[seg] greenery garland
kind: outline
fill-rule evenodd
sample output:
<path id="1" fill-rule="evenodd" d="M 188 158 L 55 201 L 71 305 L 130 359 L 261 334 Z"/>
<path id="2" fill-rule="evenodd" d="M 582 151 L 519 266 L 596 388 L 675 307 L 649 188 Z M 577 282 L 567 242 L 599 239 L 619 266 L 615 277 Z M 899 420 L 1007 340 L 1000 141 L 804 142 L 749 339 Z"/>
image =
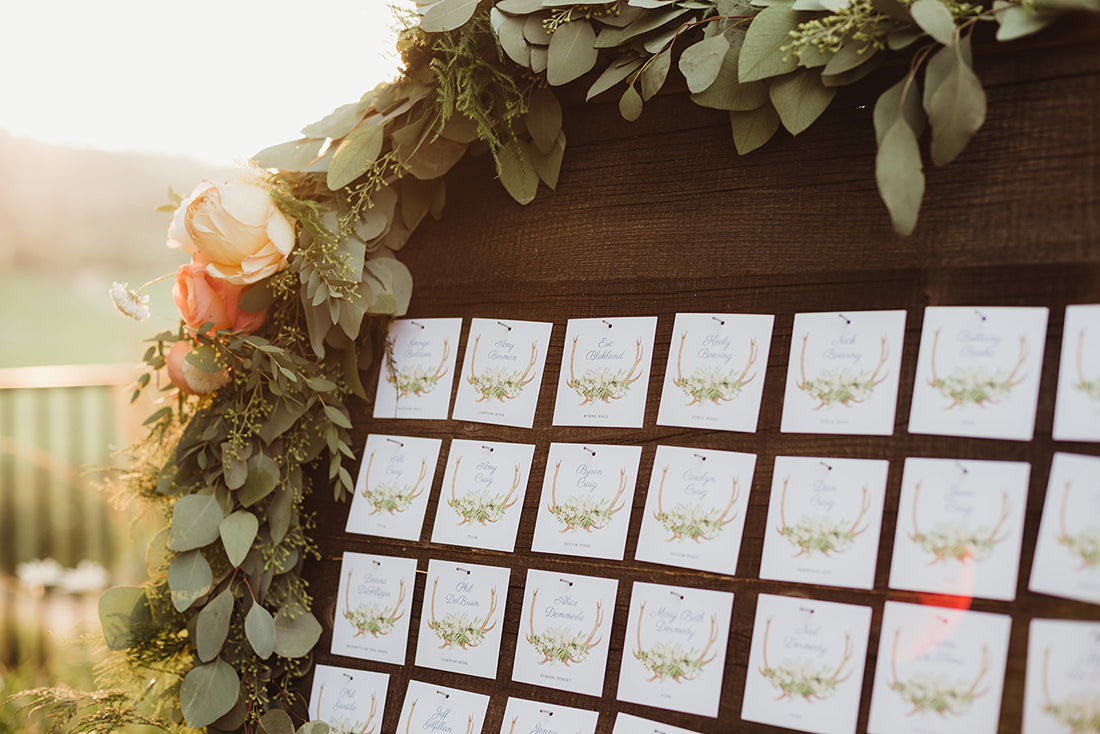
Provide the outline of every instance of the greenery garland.
<path id="1" fill-rule="evenodd" d="M 142 586 L 110 589 L 100 600 L 100 615 L 107 646 L 119 653 L 106 678 L 120 687 L 86 694 L 55 690 L 30 691 L 28 707 L 50 709 L 55 728 L 91 732 L 139 722 L 172 729 L 295 731 L 285 711 L 299 710 L 295 685 L 321 632 L 300 567 L 315 552 L 302 499 L 318 485 L 330 486 L 338 500 L 354 486 L 343 459 L 354 462 L 347 399 L 366 396 L 358 376 L 388 319 L 406 312 L 412 280 L 395 255 L 426 216 L 443 213 L 444 175 L 477 140 L 488 146 L 504 189 L 522 205 L 534 199 L 540 183 L 555 189 L 566 144 L 561 108 L 553 90 L 596 71 L 587 99 L 620 87 L 619 110 L 631 121 L 667 81 L 674 59 L 695 104 L 728 112 L 735 148 L 743 155 L 765 144 L 781 127 L 796 136 L 824 113 L 839 87 L 863 78 L 889 56 L 907 55 L 909 69 L 875 103 L 876 179 L 897 232 L 908 235 L 915 226 L 924 186 L 919 138 L 931 127 L 930 158 L 938 166 L 955 159 L 985 119 L 986 99 L 973 65 L 969 38 L 980 23 L 995 22 L 998 41 L 1011 40 L 1040 30 L 1068 11 L 1100 12 L 1100 0 L 994 0 L 992 6 L 945 0 L 425 0 L 398 40 L 405 73 L 304 129 L 302 138 L 257 153 L 254 182 L 276 206 L 261 216 L 253 193 L 202 185 L 186 202 L 173 195 L 169 244 L 193 255 L 177 275 L 176 301 L 184 318 L 178 331 L 156 334 L 144 358 L 149 368 L 134 394 L 151 389 L 164 404 L 146 422 L 149 432 L 118 481 L 163 514 L 168 525 L 149 547 L 149 580 Z M 112 293 L 121 310 L 137 319 L 148 315 L 148 297 L 117 284 Z M 280 216 L 288 223 L 291 241 L 282 243 Z"/>

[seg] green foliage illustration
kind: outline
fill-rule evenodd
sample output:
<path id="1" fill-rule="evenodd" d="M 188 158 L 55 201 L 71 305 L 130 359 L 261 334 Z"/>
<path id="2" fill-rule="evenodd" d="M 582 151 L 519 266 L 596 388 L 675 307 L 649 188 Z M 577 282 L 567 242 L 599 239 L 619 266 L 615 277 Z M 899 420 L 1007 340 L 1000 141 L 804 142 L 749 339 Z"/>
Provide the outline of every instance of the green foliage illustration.
<path id="1" fill-rule="evenodd" d="M 677 683 L 693 680 L 703 673 L 704 668 L 716 658 L 717 653 L 710 653 L 710 649 L 717 639 L 717 618 L 711 615 L 709 636 L 706 644 L 701 650 L 694 647 L 686 647 L 679 642 L 660 641 L 647 649 L 642 642 L 642 625 L 645 603 L 640 605 L 636 631 L 636 646 L 633 652 L 634 656 L 651 675 L 647 682 L 671 680 Z"/>
<path id="2" fill-rule="evenodd" d="M 777 532 L 798 549 L 794 557 L 805 555 L 812 556 L 819 553 L 828 558 L 831 553 L 842 553 L 850 549 L 859 535 L 866 531 L 869 525 L 859 526 L 870 508 L 870 495 L 866 486 L 862 488 L 860 508 L 854 520 L 849 522 L 845 519 L 837 519 L 820 515 L 805 516 L 793 524 L 787 524 L 785 504 L 789 481 L 789 477 L 785 477 L 780 499 L 780 524 L 777 528 Z"/>
<path id="3" fill-rule="evenodd" d="M 497 595 L 495 587 L 491 590 L 489 608 L 483 617 L 472 617 L 464 613 L 456 612 L 448 613 L 441 619 L 437 618 L 435 611 L 435 603 L 438 580 L 438 576 L 433 583 L 430 607 L 430 618 L 428 626 L 441 640 L 440 650 L 457 646 L 464 650 L 475 647 L 483 642 L 488 632 L 496 626 L 497 620 L 492 618 L 497 608 Z"/>
<path id="4" fill-rule="evenodd" d="M 973 681 L 959 680 L 951 681 L 939 675 L 927 674 L 917 674 L 903 681 L 897 675 L 897 650 L 901 629 L 895 632 L 891 652 L 891 680 L 888 687 L 913 708 L 906 715 L 934 713 L 942 717 L 949 715 L 959 716 L 968 712 L 975 700 L 989 691 L 988 687 L 978 690 L 988 670 L 989 662 L 988 646 L 983 645 L 979 670 Z"/>
<path id="5" fill-rule="evenodd" d="M 370 710 L 365 722 L 342 717 L 323 719 L 321 705 L 324 695 L 325 684 L 323 682 L 319 688 L 315 708 L 314 720 L 327 722 L 329 734 L 375 734 L 378 724 L 371 725 L 377 712 L 377 702 L 375 694 L 371 694 Z"/>
<path id="6" fill-rule="evenodd" d="M 1076 367 L 1078 379 L 1074 386 L 1093 402 L 1100 403 L 1100 375 L 1090 379 L 1086 378 L 1083 361 L 1085 334 L 1083 329 L 1079 334 L 1076 355 Z"/>
<path id="7" fill-rule="evenodd" d="M 534 611 L 539 590 L 537 587 L 532 595 L 529 611 L 529 627 L 525 637 L 536 653 L 542 656 L 542 660 L 537 661 L 539 665 L 548 664 L 552 665 L 560 663 L 568 666 L 575 663 L 581 663 L 588 658 L 592 650 L 602 642 L 603 636 L 596 636 L 603 621 L 602 603 L 597 600 L 595 617 L 592 628 L 586 635 L 584 631 L 554 626 L 536 634 L 534 624 Z"/>
<path id="8" fill-rule="evenodd" d="M 757 357 L 756 341 L 752 338 L 746 364 L 738 374 L 736 369 L 726 373 L 714 368 L 698 368 L 687 377 L 683 377 L 681 367 L 683 350 L 687 335 L 687 331 L 681 335 L 677 358 L 677 371 L 674 383 L 690 400 L 687 407 L 702 403 L 710 403 L 716 405 L 736 399 L 747 385 L 755 378 L 756 374 L 747 375 Z"/>
<path id="9" fill-rule="evenodd" d="M 1055 702 L 1050 694 L 1049 678 L 1050 648 L 1044 648 L 1041 680 L 1044 699 L 1042 711 L 1054 720 L 1059 726 L 1069 730 L 1073 734 L 1100 734 L 1100 699 L 1092 692 L 1080 692 L 1069 694 L 1060 701 Z"/>
<path id="10" fill-rule="evenodd" d="M 405 512 L 424 491 L 421 485 L 426 475 L 426 459 L 422 459 L 418 477 L 412 485 L 405 484 L 399 485 L 395 483 L 383 481 L 376 484 L 372 487 L 370 483 L 370 473 L 374 457 L 376 452 L 372 451 L 368 461 L 364 479 L 364 488 L 361 493 L 371 507 L 370 516 L 384 512 L 392 515 Z"/>
<path id="11" fill-rule="evenodd" d="M 932 556 L 929 565 L 951 561 L 964 563 L 981 561 L 989 557 L 997 545 L 1005 540 L 1010 532 L 1006 530 L 1003 535 L 998 535 L 1009 517 L 1010 509 L 1007 491 L 1002 492 L 1000 516 L 992 529 L 988 531 L 982 529 L 974 530 L 948 525 L 938 525 L 927 531 L 920 531 L 918 523 L 918 503 L 922 484 L 918 482 L 914 488 L 912 516 L 913 530 L 907 536 L 923 550 Z"/>
<path id="12" fill-rule="evenodd" d="M 730 499 L 723 509 L 709 508 L 700 503 L 688 504 L 682 503 L 675 505 L 670 511 L 663 508 L 663 489 L 669 466 L 663 467 L 657 498 L 657 508 L 653 515 L 654 519 L 672 535 L 665 542 L 688 539 L 698 542 L 715 539 L 720 534 L 722 529 L 736 518 L 737 514 L 733 509 L 739 498 L 740 494 L 737 478 L 733 476 Z"/>
<path id="13" fill-rule="evenodd" d="M 828 699 L 835 693 L 837 686 L 851 676 L 851 671 L 841 677 L 841 673 L 853 654 L 851 635 L 845 633 L 844 648 L 841 660 L 835 668 L 817 666 L 805 660 L 786 660 L 773 667 L 768 660 L 767 648 L 772 618 L 767 618 L 762 645 L 763 665 L 757 670 L 770 684 L 780 692 L 776 700 L 800 698 L 807 702 Z"/>
<path id="14" fill-rule="evenodd" d="M 1057 542 L 1065 547 L 1069 553 L 1080 560 L 1076 571 L 1100 569 L 1100 531 L 1094 531 L 1084 530 L 1078 533 L 1070 533 L 1067 529 L 1066 515 L 1071 486 L 1071 482 L 1067 481 L 1064 488 L 1059 513 L 1059 533 L 1057 537 Z"/>
<path id="15" fill-rule="evenodd" d="M 640 337 L 636 341 L 635 358 L 629 370 L 606 368 L 590 368 L 579 378 L 575 377 L 574 367 L 575 355 L 579 337 L 574 336 L 570 356 L 570 375 L 565 384 L 583 399 L 578 405 L 583 406 L 598 400 L 606 403 L 620 399 L 627 394 L 631 385 L 638 380 L 643 371 L 640 366 L 643 355 L 643 349 Z"/>
<path id="16" fill-rule="evenodd" d="M 624 493 L 626 489 L 625 468 L 621 468 L 618 488 L 615 495 L 609 500 L 603 499 L 589 495 L 568 497 L 564 502 L 559 503 L 556 497 L 556 485 L 561 463 L 560 459 L 556 464 L 552 484 L 551 501 L 547 509 L 563 526 L 561 533 L 573 531 L 579 529 L 589 532 L 601 530 L 608 525 L 615 514 L 622 510 L 625 505 Z"/>
<path id="17" fill-rule="evenodd" d="M 345 592 L 345 609 L 343 615 L 355 630 L 355 638 L 367 634 L 376 638 L 385 636 L 392 632 L 397 622 L 403 616 L 405 611 L 402 607 L 405 596 L 405 583 L 403 578 L 400 582 L 398 596 L 392 608 L 383 608 L 375 604 L 361 604 L 353 609 L 350 604 L 351 584 L 352 572 L 348 572 Z"/>
<path id="18" fill-rule="evenodd" d="M 986 372 L 974 370 L 957 369 L 945 377 L 938 376 L 936 365 L 936 354 L 940 333 L 938 329 L 934 334 L 931 355 L 931 369 L 932 375 L 928 382 L 930 386 L 952 402 L 945 409 L 973 404 L 979 407 L 1002 402 L 1009 396 L 1013 388 L 1022 383 L 1026 378 L 1026 374 L 1019 374 L 1028 354 L 1026 338 L 1021 336 L 1017 363 L 1010 372 L 999 371 L 991 375 Z"/>
<path id="19" fill-rule="evenodd" d="M 461 519 L 459 526 L 474 522 L 484 525 L 497 522 L 503 518 L 508 510 L 515 505 L 519 498 L 517 494 L 521 481 L 521 473 L 519 463 L 514 468 L 512 485 L 506 493 L 494 492 L 487 490 L 472 490 L 462 495 L 457 495 L 455 487 L 462 459 L 459 457 L 456 461 L 452 477 L 450 496 L 446 502 Z"/>
<path id="20" fill-rule="evenodd" d="M 509 370 L 502 368 L 489 368 L 477 374 L 476 367 L 477 351 L 481 334 L 475 336 L 470 363 L 470 372 L 466 380 L 479 395 L 477 402 L 496 400 L 500 402 L 515 399 L 535 377 L 535 366 L 538 356 L 537 344 L 532 341 L 530 361 L 524 370 Z"/>
<path id="21" fill-rule="evenodd" d="M 446 362 L 449 352 L 449 339 L 444 339 L 443 355 L 438 366 L 434 367 L 417 364 L 405 365 L 399 368 L 393 355 L 392 343 L 387 343 L 386 358 L 386 381 L 392 385 L 396 391 L 397 400 L 410 396 L 420 397 L 433 391 L 447 371 Z"/>
<path id="22" fill-rule="evenodd" d="M 812 410 L 817 410 L 839 404 L 847 408 L 856 403 L 862 403 L 871 397 L 875 388 L 887 378 L 888 371 L 880 374 L 889 356 L 889 347 L 886 337 L 881 337 L 880 356 L 879 361 L 873 371 L 862 370 L 855 372 L 847 368 L 826 370 L 811 379 L 807 378 L 805 372 L 805 354 L 809 334 L 804 334 L 802 342 L 800 365 L 801 380 L 797 384 L 797 388 L 804 391 L 808 396 L 820 402 Z"/>

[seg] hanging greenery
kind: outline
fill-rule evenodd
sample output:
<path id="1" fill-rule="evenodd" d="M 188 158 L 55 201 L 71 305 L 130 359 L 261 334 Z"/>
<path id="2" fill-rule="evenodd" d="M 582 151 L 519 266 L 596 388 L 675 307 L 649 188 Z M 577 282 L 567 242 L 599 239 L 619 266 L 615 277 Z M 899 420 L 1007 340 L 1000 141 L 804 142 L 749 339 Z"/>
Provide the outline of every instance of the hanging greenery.
<path id="1" fill-rule="evenodd" d="M 744 155 L 764 145 L 782 128 L 796 136 L 822 115 L 840 87 L 858 81 L 891 56 L 909 59 L 900 79 L 875 102 L 876 180 L 896 231 L 913 232 L 924 190 L 922 135 L 930 127 L 928 158 L 937 166 L 955 159 L 985 121 L 986 100 L 971 52 L 971 35 L 982 22 L 995 24 L 997 41 L 1008 41 L 1040 30 L 1068 11 L 1100 12 L 1100 0 L 994 0 L 992 6 L 949 0 L 423 0 L 398 41 L 405 73 L 302 130 L 303 137 L 257 153 L 251 185 L 202 185 L 185 201 L 173 195 L 169 244 L 192 257 L 176 274 L 175 298 L 182 317 L 179 329 L 152 337 L 137 392 L 151 391 L 161 404 L 146 422 L 150 432 L 117 482 L 162 514 L 167 525 L 148 550 L 149 579 L 143 586 L 111 589 L 99 602 L 106 644 L 118 654 L 104 681 L 118 687 L 89 694 L 42 690 L 27 692 L 29 707 L 50 709 L 56 726 L 83 732 L 110 730 L 127 723 L 151 723 L 164 728 L 292 732 L 298 681 L 322 630 L 300 568 L 315 552 L 302 499 L 314 489 L 330 489 L 338 500 L 352 490 L 349 398 L 366 396 L 359 378 L 388 319 L 405 313 L 413 283 L 397 254 L 426 216 L 440 217 L 446 196 L 443 177 L 474 143 L 487 147 L 503 187 L 521 205 L 533 201 L 541 184 L 555 189 L 567 143 L 556 89 L 591 74 L 586 99 L 615 92 L 622 117 L 632 122 L 667 81 L 674 62 L 695 104 L 728 113 L 735 151 Z M 148 297 L 117 283 L 111 294 L 122 312 L 139 319 L 148 316 Z M 326 731 L 315 722 L 298 731 Z"/>

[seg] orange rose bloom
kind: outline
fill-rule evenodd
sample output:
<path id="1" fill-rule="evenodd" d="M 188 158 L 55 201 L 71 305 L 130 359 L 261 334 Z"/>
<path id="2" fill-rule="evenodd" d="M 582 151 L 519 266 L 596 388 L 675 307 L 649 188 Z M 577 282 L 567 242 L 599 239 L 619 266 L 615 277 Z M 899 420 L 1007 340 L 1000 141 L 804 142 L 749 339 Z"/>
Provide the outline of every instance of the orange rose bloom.
<path id="1" fill-rule="evenodd" d="M 187 326 L 195 331 L 205 322 L 213 322 L 211 332 L 221 329 L 246 332 L 254 332 L 264 324 L 267 309 L 257 313 L 249 312 L 240 308 L 239 301 L 248 286 L 234 284 L 209 274 L 204 264 L 193 262 L 179 267 L 173 291 L 174 300 Z"/>

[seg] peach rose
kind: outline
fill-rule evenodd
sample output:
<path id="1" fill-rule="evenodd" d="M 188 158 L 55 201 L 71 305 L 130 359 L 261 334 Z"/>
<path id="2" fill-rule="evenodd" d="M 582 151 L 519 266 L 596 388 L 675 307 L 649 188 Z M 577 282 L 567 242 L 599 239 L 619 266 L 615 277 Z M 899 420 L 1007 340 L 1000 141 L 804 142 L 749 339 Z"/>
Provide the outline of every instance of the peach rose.
<path id="1" fill-rule="evenodd" d="M 266 310 L 255 313 L 242 310 L 238 302 L 248 287 L 234 284 L 211 275 L 203 263 L 194 262 L 179 266 L 173 292 L 174 300 L 187 326 L 196 331 L 206 322 L 214 323 L 210 333 L 219 329 L 229 329 L 234 331 L 253 332 L 263 325 L 266 317 Z"/>
<path id="2" fill-rule="evenodd" d="M 264 189 L 246 184 L 216 184 L 207 182 L 199 185 L 177 208 L 168 231 L 167 245 L 190 254 L 196 263 L 203 263 L 210 275 L 237 285 L 254 283 L 283 269 L 295 242 L 294 225 L 279 211 L 271 197 Z"/>
<path id="3" fill-rule="evenodd" d="M 229 382 L 230 378 L 228 372 L 224 370 L 212 374 L 203 372 L 186 361 L 186 357 L 194 346 L 186 341 L 178 341 L 172 347 L 166 356 L 166 366 L 170 380 L 185 394 L 194 395 L 204 394 L 215 391 Z"/>

